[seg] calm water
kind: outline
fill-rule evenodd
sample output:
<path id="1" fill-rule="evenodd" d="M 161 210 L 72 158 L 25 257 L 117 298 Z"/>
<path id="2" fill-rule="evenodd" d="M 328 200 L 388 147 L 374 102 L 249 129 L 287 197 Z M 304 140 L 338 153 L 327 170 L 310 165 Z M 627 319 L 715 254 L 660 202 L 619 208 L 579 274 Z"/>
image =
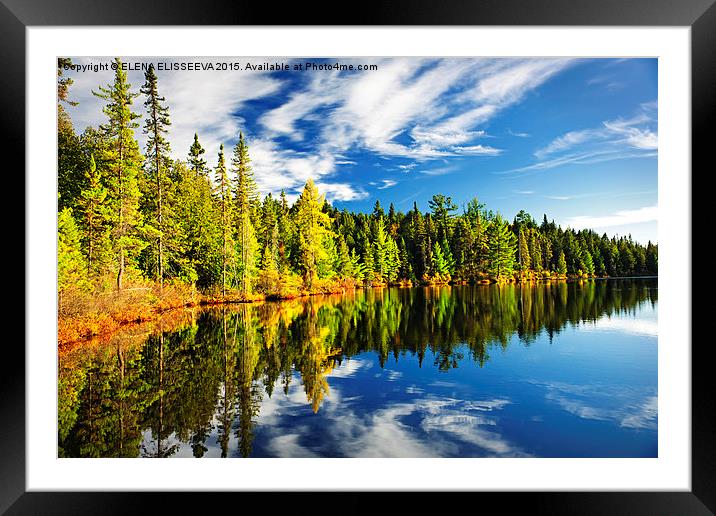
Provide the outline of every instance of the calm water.
<path id="1" fill-rule="evenodd" d="M 360 290 L 343 295 L 213 309 L 175 312 L 151 325 L 139 326 L 101 341 L 87 342 L 59 355 L 59 456 L 79 457 L 580 457 L 657 457 L 657 279 L 622 279 L 526 286 L 472 286 Z"/>

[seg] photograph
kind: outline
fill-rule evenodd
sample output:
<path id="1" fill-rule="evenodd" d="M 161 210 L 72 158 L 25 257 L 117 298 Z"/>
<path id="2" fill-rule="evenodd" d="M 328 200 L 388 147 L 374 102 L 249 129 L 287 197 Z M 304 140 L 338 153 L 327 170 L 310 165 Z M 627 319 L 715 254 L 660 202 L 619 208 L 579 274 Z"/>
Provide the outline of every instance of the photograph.
<path id="1" fill-rule="evenodd" d="M 44 110 L 57 124 L 57 349 L 42 351 L 57 358 L 57 458 L 659 458 L 658 178 L 659 59 L 655 57 L 355 57 L 70 56 L 57 58 L 57 111 Z"/>

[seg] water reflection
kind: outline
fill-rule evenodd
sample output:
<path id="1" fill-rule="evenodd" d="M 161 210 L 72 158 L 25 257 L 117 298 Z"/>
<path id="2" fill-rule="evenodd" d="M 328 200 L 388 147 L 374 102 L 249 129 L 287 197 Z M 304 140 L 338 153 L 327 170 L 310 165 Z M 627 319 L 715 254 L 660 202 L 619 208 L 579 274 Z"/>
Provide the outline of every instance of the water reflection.
<path id="1" fill-rule="evenodd" d="M 527 391 L 496 396 L 476 391 L 478 375 L 469 368 L 485 368 L 494 353 L 504 353 L 517 342 L 524 348 L 542 340 L 550 343 L 559 333 L 574 328 L 628 333 L 630 327 L 651 336 L 657 320 L 643 317 L 643 307 L 655 308 L 658 294 L 656 280 L 621 280 L 547 284 L 523 287 L 507 285 L 358 290 L 341 295 L 181 312 L 149 325 L 60 352 L 59 360 L 59 455 L 72 457 L 269 456 L 523 456 L 532 454 L 517 433 L 509 439 L 499 433 L 498 415 L 508 410 L 524 410 Z M 656 430 L 656 388 L 634 394 L 617 386 L 597 386 L 587 393 L 583 384 L 542 380 L 531 382 L 553 406 L 580 419 L 611 423 L 620 427 Z M 479 377 L 480 387 L 498 391 L 504 377 Z M 542 413 L 529 416 L 534 422 L 546 418 Z M 466 383 L 474 390 L 459 392 Z M 471 376 L 459 379 L 459 369 Z"/>

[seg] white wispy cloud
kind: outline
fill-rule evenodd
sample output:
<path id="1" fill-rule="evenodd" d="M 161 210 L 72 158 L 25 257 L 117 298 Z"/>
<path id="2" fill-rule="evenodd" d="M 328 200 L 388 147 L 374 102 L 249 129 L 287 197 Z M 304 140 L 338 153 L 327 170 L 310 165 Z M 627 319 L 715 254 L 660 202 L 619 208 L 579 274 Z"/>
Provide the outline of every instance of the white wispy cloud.
<path id="1" fill-rule="evenodd" d="M 199 134 L 200 140 L 206 151 L 205 155 L 209 165 L 215 165 L 220 143 L 224 143 L 227 153 L 237 141 L 239 131 L 246 126 L 240 114 L 246 102 L 276 94 L 282 88 L 282 82 L 268 74 L 259 72 L 240 74 L 229 71 L 206 71 L 200 70 L 182 73 L 157 70 L 160 94 L 166 98 L 171 118 L 170 136 L 173 158 L 185 160 L 195 132 Z M 102 112 L 103 101 L 93 96 L 92 91 L 113 82 L 115 72 L 108 70 L 95 73 L 65 72 L 74 82 L 70 89 L 71 98 L 80 102 L 77 106 L 69 108 L 76 129 L 81 132 L 87 126 L 97 126 L 105 121 L 105 116 Z M 140 70 L 130 70 L 127 75 L 133 91 L 137 92 L 145 81 L 144 72 Z M 133 111 L 144 116 L 143 96 L 134 99 Z M 151 58 L 125 58 L 124 62 L 148 63 L 157 61 Z M 97 62 L 100 58 L 79 58 L 72 61 L 78 64 Z M 134 132 L 143 148 L 146 139 L 142 133 L 140 119 L 140 127 Z M 166 63 L 178 62 L 178 57 L 160 60 Z M 102 62 L 109 62 L 110 58 L 101 58 Z"/>
<path id="2" fill-rule="evenodd" d="M 564 224 L 574 229 L 587 229 L 606 228 L 656 221 L 658 220 L 658 207 L 655 205 L 632 210 L 626 210 L 618 211 L 613 214 L 598 216 L 593 216 L 583 215 L 571 217 L 564 220 Z"/>
<path id="3" fill-rule="evenodd" d="M 657 155 L 658 141 L 656 122 L 655 103 L 644 103 L 639 106 L 637 114 L 629 118 L 621 118 L 603 121 L 600 126 L 569 131 L 555 138 L 545 146 L 536 150 L 534 156 L 538 162 L 498 173 L 509 173 L 545 170 L 570 165 L 591 164 L 622 159 L 653 157 Z"/>
<path id="4" fill-rule="evenodd" d="M 534 156 L 540 159 L 552 154 L 569 149 L 584 142 L 593 141 L 597 139 L 602 139 L 606 137 L 605 132 L 598 129 L 587 129 L 571 131 L 555 139 L 545 147 L 534 152 Z"/>
<path id="5" fill-rule="evenodd" d="M 510 129 L 508 129 L 508 134 L 510 134 L 510 135 L 522 138 L 528 138 L 532 136 L 528 133 L 524 132 L 517 132 L 513 131 Z"/>
<path id="6" fill-rule="evenodd" d="M 432 176 L 437 176 L 449 174 L 458 170 L 457 165 L 450 165 L 441 167 L 429 169 L 422 169 L 418 171 L 421 174 Z"/>
<path id="7" fill-rule="evenodd" d="M 562 409 L 582 419 L 595 420 L 613 423 L 621 427 L 653 430 L 657 429 L 658 411 L 658 399 L 653 391 L 646 389 L 639 389 L 622 386 L 590 385 L 577 385 L 557 382 L 543 384 L 547 391 L 546 399 L 557 404 Z"/>
<path id="8" fill-rule="evenodd" d="M 327 200 L 350 201 L 362 199 L 368 197 L 368 193 L 361 188 L 345 183 L 334 183 L 317 182 L 316 185 L 321 193 L 325 193 Z"/>
<path id="9" fill-rule="evenodd" d="M 173 123 L 170 133 L 173 157 L 185 159 L 194 134 L 198 132 L 209 165 L 215 167 L 219 145 L 223 143 L 228 158 L 241 130 L 247 137 L 252 163 L 260 190 L 265 194 L 283 189 L 292 197 L 309 177 L 321 183 L 329 200 L 354 200 L 364 198 L 368 193 L 348 182 L 334 182 L 338 167 L 356 164 L 348 155 L 356 149 L 371 152 L 383 158 L 405 157 L 414 161 L 397 167 L 407 173 L 422 163 L 440 158 L 496 156 L 504 150 L 476 142 L 486 136 L 482 125 L 506 108 L 520 101 L 550 78 L 572 64 L 572 59 L 379 58 L 374 60 L 380 71 L 361 74 L 349 73 L 311 74 L 294 82 L 266 72 L 239 73 L 210 71 L 186 73 L 158 71 L 160 92 L 167 99 Z M 113 81 L 110 70 L 103 74 L 74 73 L 71 93 L 81 104 L 70 111 L 79 129 L 102 122 L 101 101 L 92 96 L 91 90 Z M 260 114 L 249 129 L 242 114 L 250 102 L 270 97 L 284 100 L 276 107 Z M 650 145 L 650 135 L 618 122 L 611 129 L 642 150 Z M 135 90 L 144 83 L 143 71 L 128 74 Z M 439 168 L 422 170 L 427 175 L 446 173 Z M 137 99 L 135 111 L 142 112 L 141 99 Z M 263 57 L 247 61 L 264 62 Z M 387 181 L 382 187 L 387 188 L 394 185 Z M 137 131 L 141 144 L 145 138 Z M 146 57 L 134 61 L 150 61 Z"/>
<path id="10" fill-rule="evenodd" d="M 373 182 L 369 183 L 373 186 L 376 186 L 376 188 L 381 189 L 386 189 L 396 185 L 398 182 L 394 180 L 390 179 L 383 179 L 379 181 L 381 182 Z"/>
<path id="11" fill-rule="evenodd" d="M 614 74 L 602 74 L 604 75 L 599 75 L 592 78 L 587 81 L 587 85 L 591 86 L 595 86 L 603 89 L 610 92 L 616 91 L 622 89 L 627 85 L 623 81 L 617 80 Z"/>
<path id="12" fill-rule="evenodd" d="M 420 161 L 459 155 L 467 156 L 496 155 L 502 151 L 490 146 L 475 144 L 475 140 L 485 136 L 485 131 L 476 126 L 487 121 L 502 109 L 522 99 L 527 93 L 570 64 L 569 59 L 414 59 L 396 58 L 376 60 L 381 73 L 359 75 L 338 75 L 324 81 L 312 80 L 303 91 L 294 93 L 287 102 L 262 117 L 261 123 L 276 134 L 283 134 L 295 139 L 301 137 L 295 126 L 297 121 L 320 110 L 323 127 L 320 132 L 319 148 L 331 152 L 343 152 L 350 148 L 360 147 L 387 157 L 408 157 Z M 461 115 L 454 115 L 457 106 Z"/>

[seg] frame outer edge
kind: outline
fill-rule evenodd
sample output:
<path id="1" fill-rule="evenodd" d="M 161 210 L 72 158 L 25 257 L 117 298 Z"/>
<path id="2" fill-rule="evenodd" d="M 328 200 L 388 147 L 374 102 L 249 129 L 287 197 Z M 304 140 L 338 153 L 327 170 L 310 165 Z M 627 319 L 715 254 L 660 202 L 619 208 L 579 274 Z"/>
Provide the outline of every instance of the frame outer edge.
<path id="1" fill-rule="evenodd" d="M 713 125 L 716 118 L 716 2 L 693 23 L 691 30 L 692 132 L 692 206 L 708 206 L 713 192 L 710 188 L 694 189 L 695 178 L 711 176 L 713 172 Z M 705 299 L 698 302 L 692 291 L 692 337 L 691 341 L 692 359 L 692 491 L 712 512 L 716 512 L 716 427 L 715 421 L 716 401 L 713 395 L 713 379 L 712 362 L 709 356 L 711 339 L 706 335 L 696 341 L 693 329 L 693 320 L 707 320 L 713 304 Z M 707 214 L 694 218 L 692 210 L 692 242 L 696 242 L 694 237 L 708 231 L 711 217 Z M 695 270 L 695 254 L 692 250 L 692 275 Z"/>
<path id="2" fill-rule="evenodd" d="M 0 53 L 0 117 L 2 121 L 0 132 L 7 155 L 18 158 L 13 165 L 5 165 L 5 179 L 12 179 L 15 194 L 21 193 L 24 202 L 25 196 L 25 83 L 25 26 L 4 4 L 0 4 L 0 31 L 3 49 Z M 2 417 L 0 428 L 0 442 L 4 443 L 0 465 L 0 513 L 4 512 L 25 490 L 25 444 L 25 328 L 24 322 L 21 331 L 23 346 L 18 345 L 17 339 L 7 338 L 5 350 L 8 355 L 2 359 L 0 378 L 0 413 Z M 22 264 L 23 282 L 26 277 L 25 252 L 25 219 L 23 225 L 10 223 L 5 228 L 15 230 L 14 242 L 22 245 L 10 259 L 15 263 Z M 25 301 L 26 289 L 24 284 L 22 288 L 23 296 L 22 309 L 26 311 Z"/>
<path id="3" fill-rule="evenodd" d="M 0 6 L 0 24 L 2 28 L 4 52 L 0 56 L 0 64 L 3 70 L 0 80 L 4 94 L 0 98 L 0 111 L 4 122 L 1 130 L 8 149 L 25 148 L 25 24 L 60 25 L 72 19 L 86 25 L 107 22 L 107 15 L 94 10 L 78 18 L 77 2 L 73 8 L 68 0 L 61 1 L 64 13 L 54 19 L 48 19 L 48 14 L 38 13 L 48 2 L 33 1 L 18 7 L 19 2 L 4 0 Z M 644 15 L 638 25 L 653 24 L 683 25 L 685 13 L 701 12 L 692 25 L 692 162 L 709 159 L 706 148 L 711 145 L 709 130 L 716 112 L 716 69 L 716 5 L 713 1 L 695 0 L 686 11 L 683 5 L 672 3 L 682 14 L 676 15 L 673 8 L 656 16 L 652 13 L 661 10 L 652 5 L 653 11 Z M 32 499 L 39 503 L 40 494 L 21 496 L 25 490 L 25 395 L 24 377 L 25 357 L 22 351 L 22 368 L 15 362 L 4 360 L 0 406 L 4 424 L 0 426 L 0 437 L 13 446 L 6 446 L 0 464 L 0 515 L 17 500 L 12 509 L 19 509 Z M 715 504 L 716 453 L 714 415 L 716 411 L 716 403 L 710 394 L 710 362 L 706 357 L 708 342 L 701 349 L 692 345 L 692 498 L 697 498 L 705 510 L 713 511 Z M 484 17 L 486 24 L 498 24 L 497 20 L 516 16 L 515 24 L 538 24 L 540 20 L 525 23 L 519 15 L 507 13 L 490 2 L 485 2 L 486 11 L 493 11 Z M 576 23 L 578 18 L 587 25 L 586 13 L 573 11 L 556 19 L 556 24 Z M 56 514 L 60 508 L 51 506 L 64 498 L 60 492 L 41 496 L 48 504 L 43 507 Z M 474 7 L 459 24 L 466 24 L 473 20 L 480 9 Z M 584 493 L 587 499 L 611 497 L 607 492 L 600 495 Z M 396 16 L 394 7 L 383 13 L 390 21 Z M 626 1 L 630 8 L 644 6 L 646 2 Z M 616 24 L 625 24 L 614 19 L 622 12 L 605 15 Z M 165 18 L 164 24 L 177 22 L 176 15 Z M 424 9 L 421 14 L 413 15 L 419 24 L 426 13 Z M 25 157 L 23 150 L 19 163 L 24 171 Z M 185 19 L 186 9 L 178 9 L 177 14 Z M 595 8 L 602 9 L 605 3 L 594 2 Z M 604 14 L 596 18 L 594 25 L 606 18 Z M 639 493 L 649 499 L 657 493 Z M 544 497 L 553 502 L 555 497 L 547 493 Z M 121 25 L 121 20 L 113 19 L 111 23 Z M 402 23 L 412 23 L 407 15 Z M 563 3 L 558 0 L 550 10 Z M 90 500 L 97 495 L 86 494 Z M 632 22 L 632 16 L 627 16 L 627 22 Z M 14 4 L 11 12 L 8 3 Z M 436 21 L 450 22 L 443 18 Z M 624 495 L 613 494 L 619 499 Z M 251 23 L 244 17 L 244 23 Z"/>

